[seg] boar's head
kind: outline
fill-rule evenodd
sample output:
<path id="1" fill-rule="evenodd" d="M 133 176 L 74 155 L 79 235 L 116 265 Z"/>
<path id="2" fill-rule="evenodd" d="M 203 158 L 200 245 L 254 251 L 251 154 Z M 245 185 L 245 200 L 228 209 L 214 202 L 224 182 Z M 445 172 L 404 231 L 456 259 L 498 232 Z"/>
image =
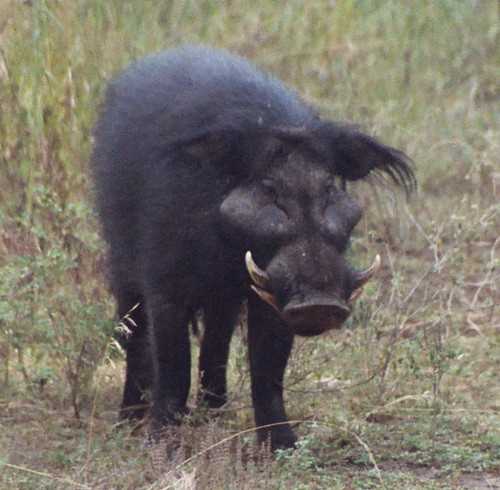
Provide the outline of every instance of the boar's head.
<path id="1" fill-rule="evenodd" d="M 383 144 L 353 127 L 320 120 L 313 129 L 275 129 L 255 136 L 246 154 L 253 153 L 251 169 L 246 177 L 226 195 L 220 207 L 220 217 L 227 239 L 238 243 L 240 249 L 247 250 L 245 260 L 253 291 L 274 309 L 293 333 L 304 336 L 316 335 L 333 328 L 339 328 L 350 314 L 353 302 L 359 295 L 363 286 L 380 267 L 380 257 L 376 255 L 371 266 L 362 271 L 354 270 L 343 256 L 351 234 L 363 212 L 355 199 L 338 182 L 352 181 L 364 178 L 373 171 L 385 173 L 389 178 L 409 191 L 414 187 L 415 181 L 409 158 L 402 152 Z"/>

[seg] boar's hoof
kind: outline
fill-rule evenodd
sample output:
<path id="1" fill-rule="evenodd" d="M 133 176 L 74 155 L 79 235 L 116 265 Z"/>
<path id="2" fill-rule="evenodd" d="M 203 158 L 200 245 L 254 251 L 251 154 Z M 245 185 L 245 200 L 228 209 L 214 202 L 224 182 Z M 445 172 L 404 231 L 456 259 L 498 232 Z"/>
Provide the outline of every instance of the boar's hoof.
<path id="1" fill-rule="evenodd" d="M 262 431 L 262 433 L 258 433 L 258 440 L 259 444 L 264 445 L 270 446 L 271 451 L 274 452 L 278 450 L 294 449 L 297 441 L 297 438 L 293 430 L 288 427 L 283 427 L 279 429 L 276 428 L 272 431 Z"/>

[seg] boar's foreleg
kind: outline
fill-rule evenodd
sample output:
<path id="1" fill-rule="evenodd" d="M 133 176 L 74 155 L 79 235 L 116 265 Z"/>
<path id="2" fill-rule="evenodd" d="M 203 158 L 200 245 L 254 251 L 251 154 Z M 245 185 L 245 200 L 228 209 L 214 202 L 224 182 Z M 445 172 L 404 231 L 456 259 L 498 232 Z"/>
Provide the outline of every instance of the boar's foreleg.
<path id="1" fill-rule="evenodd" d="M 204 307 L 204 322 L 205 326 L 199 361 L 199 371 L 201 379 L 201 390 L 199 394 L 199 402 L 211 408 L 220 408 L 227 400 L 226 370 L 229 353 L 230 342 L 241 305 L 239 301 L 222 295 L 217 297 L 211 297 Z"/>
<path id="2" fill-rule="evenodd" d="M 141 419 L 146 413 L 148 406 L 146 394 L 151 389 L 153 374 L 149 345 L 147 318 L 144 301 L 140 296 L 129 291 L 116 291 L 118 302 L 118 314 L 124 327 L 120 332 L 117 339 L 126 352 L 126 377 L 122 404 L 120 412 L 120 419 Z"/>
<path id="3" fill-rule="evenodd" d="M 283 328 L 282 322 L 269 305 L 264 303 L 254 295 L 249 298 L 248 305 L 248 332 L 251 376 L 252 396 L 255 413 L 255 421 L 258 428 L 258 439 L 260 443 L 270 440 L 272 450 L 293 447 L 296 441 L 296 437 L 288 424 L 283 401 L 283 385 L 284 373 L 293 343 L 293 336 Z"/>
<path id="4" fill-rule="evenodd" d="M 153 421 L 153 432 L 158 432 L 163 427 L 170 424 L 179 422 L 182 415 L 186 413 L 186 403 L 190 386 L 191 361 L 189 331 L 188 324 L 190 317 L 190 312 L 186 308 L 171 302 L 166 298 L 159 296 L 149 306 L 149 317 L 152 324 L 152 349 L 154 368 L 153 401 L 152 417 Z"/>

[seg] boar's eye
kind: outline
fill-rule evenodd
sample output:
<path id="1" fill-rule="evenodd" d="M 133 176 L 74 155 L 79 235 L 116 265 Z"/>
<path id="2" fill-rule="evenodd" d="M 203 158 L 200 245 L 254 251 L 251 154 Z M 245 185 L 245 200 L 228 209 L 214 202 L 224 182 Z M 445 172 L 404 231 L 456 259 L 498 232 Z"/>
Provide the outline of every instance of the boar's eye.
<path id="1" fill-rule="evenodd" d="M 283 213 L 287 216 L 287 211 L 280 196 L 280 189 L 278 184 L 274 181 L 270 179 L 264 179 L 262 182 L 262 186 L 268 199 L 272 201 L 273 205 Z"/>
<path id="2" fill-rule="evenodd" d="M 288 152 L 287 149 L 284 144 L 284 143 L 279 142 L 276 146 L 273 152 L 273 159 L 277 160 L 282 159 L 283 159 L 288 156 Z"/>
<path id="3" fill-rule="evenodd" d="M 334 179 L 330 179 L 325 182 L 324 192 L 322 195 L 325 202 L 325 207 L 338 201 L 339 199 L 339 190 Z"/>
<path id="4" fill-rule="evenodd" d="M 344 251 L 347 245 L 350 230 L 346 229 L 343 217 L 340 214 L 337 206 L 333 205 L 329 205 L 325 210 L 324 215 L 324 230 L 327 236 L 332 240 L 339 251 Z"/>
<path id="5" fill-rule="evenodd" d="M 268 161 L 271 162 L 278 160 L 283 160 L 289 155 L 289 150 L 284 142 L 278 139 L 272 139 L 268 148 Z"/>
<path id="6" fill-rule="evenodd" d="M 276 199 L 278 195 L 278 191 L 277 186 L 273 180 L 269 179 L 266 179 L 262 180 L 262 185 L 268 195 L 272 197 L 274 199 Z"/>
<path id="7" fill-rule="evenodd" d="M 326 194 L 331 197 L 334 197 L 335 192 L 337 192 L 337 188 L 333 179 L 329 179 L 325 184 Z"/>

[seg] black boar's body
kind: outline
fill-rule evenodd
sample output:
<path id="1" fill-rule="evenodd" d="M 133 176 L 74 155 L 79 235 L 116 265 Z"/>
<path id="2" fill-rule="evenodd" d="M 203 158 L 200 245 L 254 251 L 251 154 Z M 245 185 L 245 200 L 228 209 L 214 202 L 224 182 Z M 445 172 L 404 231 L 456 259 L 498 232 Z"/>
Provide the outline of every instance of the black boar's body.
<path id="1" fill-rule="evenodd" d="M 200 47 L 185 47 L 152 55 L 130 66 L 110 84 L 95 131 L 95 146 L 92 160 L 98 209 L 109 250 L 111 284 L 121 318 L 128 314 L 131 333 L 123 338 L 127 356 L 127 372 L 121 414 L 126 417 L 143 416 L 143 393 L 152 389 L 153 430 L 175 422 L 185 410 L 190 386 L 190 351 L 189 324 L 195 315 L 202 314 L 204 331 L 199 362 L 201 385 L 199 400 L 209 407 L 219 407 L 226 402 L 226 366 L 232 332 L 243 301 L 248 300 L 248 335 L 252 393 L 256 424 L 264 427 L 257 432 L 260 440 L 270 439 L 273 448 L 294 446 L 295 437 L 286 420 L 283 402 L 283 375 L 295 335 L 314 335 L 340 326 L 350 313 L 351 303 L 373 271 L 355 272 L 342 257 L 350 234 L 362 214 L 357 202 L 337 185 L 337 180 L 360 180 L 373 171 L 382 172 L 409 191 L 415 184 L 408 157 L 349 126 L 321 119 L 317 112 L 279 81 L 257 70 L 252 64 L 227 52 Z"/>

